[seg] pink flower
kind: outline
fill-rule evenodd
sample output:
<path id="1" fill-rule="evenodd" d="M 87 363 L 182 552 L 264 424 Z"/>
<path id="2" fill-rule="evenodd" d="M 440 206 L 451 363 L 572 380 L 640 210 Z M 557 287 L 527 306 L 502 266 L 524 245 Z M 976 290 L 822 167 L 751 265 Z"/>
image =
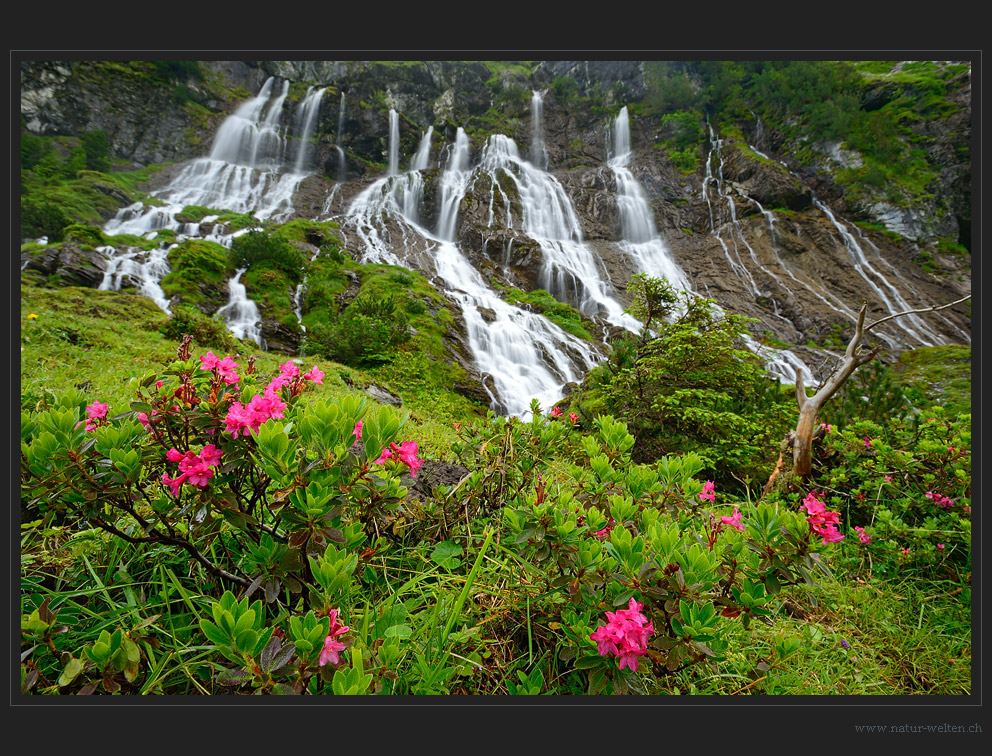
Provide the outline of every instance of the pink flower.
<path id="1" fill-rule="evenodd" d="M 312 381 L 317 385 L 322 385 L 325 373 L 316 366 L 314 366 L 310 371 L 303 375 L 303 379 Z"/>
<path id="2" fill-rule="evenodd" d="M 910 550 L 908 547 L 904 547 L 900 549 L 902 555 L 904 556 L 908 556 L 910 552 Z"/>
<path id="3" fill-rule="evenodd" d="M 615 520 L 612 518 L 610 518 L 609 522 L 603 529 L 596 531 L 592 532 L 590 535 L 598 540 L 604 540 L 608 537 L 610 532 L 615 524 Z"/>
<path id="4" fill-rule="evenodd" d="M 356 424 L 353 432 L 356 437 L 356 443 L 362 439 L 362 433 L 363 421 L 359 420 Z"/>
<path id="5" fill-rule="evenodd" d="M 379 458 L 373 464 L 384 464 L 388 459 L 395 458 L 407 465 L 411 471 L 411 477 L 415 478 L 417 470 L 422 466 L 424 460 L 417 458 L 417 450 L 418 446 L 416 442 L 406 441 L 398 445 L 392 442 L 389 447 L 383 450 Z"/>
<path id="6" fill-rule="evenodd" d="M 860 526 L 855 526 L 854 529 L 858 534 L 859 539 L 860 543 L 866 545 L 872 543 L 872 537 L 865 532 L 865 528 Z"/>
<path id="7" fill-rule="evenodd" d="M 825 503 L 819 500 L 817 492 L 813 491 L 809 493 L 802 503 L 807 511 L 807 519 L 811 530 L 821 536 L 823 544 L 835 543 L 845 539 L 836 527 L 839 522 L 839 512 L 827 510 Z"/>
<path id="8" fill-rule="evenodd" d="M 653 626 L 641 612 L 643 605 L 630 598 L 628 609 L 605 613 L 609 624 L 599 626 L 589 637 L 596 642 L 598 653 L 602 656 L 613 655 L 620 658 L 619 669 L 627 668 L 636 673 L 638 666 L 638 657 L 647 653 L 647 640 L 653 632 Z"/>
<path id="9" fill-rule="evenodd" d="M 211 466 L 215 466 L 219 465 L 222 454 L 221 450 L 212 444 L 207 444 L 201 452 L 200 457 L 203 462 Z"/>
<path id="10" fill-rule="evenodd" d="M 167 451 L 166 456 L 168 460 L 174 462 L 178 462 L 183 459 L 185 455 L 184 455 L 174 448 L 171 448 Z"/>
<path id="11" fill-rule="evenodd" d="M 706 481 L 701 492 L 698 494 L 699 500 L 708 500 L 711 502 L 715 502 L 715 486 L 713 481 Z"/>
<path id="12" fill-rule="evenodd" d="M 568 415 L 569 420 L 575 425 L 578 421 L 578 415 L 574 412 L 569 412 Z"/>
<path id="13" fill-rule="evenodd" d="M 863 438 L 863 443 L 866 448 L 871 448 L 872 444 L 871 445 L 871 440 L 867 436 Z"/>
<path id="14" fill-rule="evenodd" d="M 745 529 L 742 523 L 742 515 L 736 507 L 732 516 L 722 516 L 720 519 L 721 523 L 731 526 L 741 531 Z"/>
<path id="15" fill-rule="evenodd" d="M 884 475 L 884 480 L 891 483 L 893 479 L 892 478 L 891 476 L 887 475 L 885 477 Z"/>
<path id="16" fill-rule="evenodd" d="M 220 360 L 212 351 L 208 351 L 207 354 L 200 357 L 201 363 L 200 370 L 214 370 L 220 362 Z"/>
<path id="17" fill-rule="evenodd" d="M 824 431 L 828 434 L 832 432 L 832 425 L 830 424 L 825 423 L 821 422 L 819 426 L 820 428 L 826 430 Z"/>
<path id="18" fill-rule="evenodd" d="M 217 373 L 226 383 L 231 384 L 237 383 L 240 379 L 234 370 L 240 366 L 228 355 L 216 365 Z"/>
<path id="19" fill-rule="evenodd" d="M 335 665 L 339 663 L 339 652 L 346 648 L 345 644 L 335 639 L 346 632 L 351 628 L 339 624 L 337 616 L 339 610 L 333 609 L 329 611 L 330 624 L 329 627 L 329 632 L 325 639 L 324 646 L 319 657 L 319 666 L 324 666 L 329 662 Z"/>
<path id="20" fill-rule="evenodd" d="M 557 406 L 554 406 L 550 413 L 550 417 L 555 418 L 560 417 L 563 413 L 561 409 Z"/>
<path id="21" fill-rule="evenodd" d="M 944 550 L 945 546 L 946 545 L 942 543 L 938 543 L 936 546 L 937 549 L 941 551 Z"/>
<path id="22" fill-rule="evenodd" d="M 85 431 L 91 431 L 100 426 L 108 424 L 106 416 L 110 405 L 95 400 L 91 405 L 86 406 L 87 418 L 85 422 Z M 80 421 L 74 426 L 77 428 L 84 423 Z"/>
<path id="23" fill-rule="evenodd" d="M 296 378 L 300 373 L 298 365 L 294 362 L 290 360 L 280 366 L 281 374 L 289 378 Z"/>

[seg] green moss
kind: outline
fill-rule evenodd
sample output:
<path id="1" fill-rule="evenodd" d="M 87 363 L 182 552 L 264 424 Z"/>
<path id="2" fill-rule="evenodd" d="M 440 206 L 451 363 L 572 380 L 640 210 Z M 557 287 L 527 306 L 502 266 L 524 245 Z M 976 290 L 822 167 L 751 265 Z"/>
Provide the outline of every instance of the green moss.
<path id="1" fill-rule="evenodd" d="M 187 303 L 198 304 L 207 300 L 203 292 L 204 284 L 218 286 L 233 275 L 233 266 L 227 249 L 219 244 L 205 240 L 187 239 L 171 250 L 168 256 L 171 270 L 162 280 L 160 285 L 167 297 L 180 296 Z"/>
<path id="2" fill-rule="evenodd" d="M 942 405 L 948 416 L 971 413 L 971 347 L 967 345 L 947 345 L 921 348 L 902 353 L 894 367 L 898 384 L 920 390 L 929 401 Z"/>
<path id="3" fill-rule="evenodd" d="M 592 340 L 592 336 L 587 329 L 581 313 L 569 305 L 558 301 L 548 292 L 542 289 L 537 289 L 530 292 L 525 292 L 519 289 L 509 289 L 505 291 L 505 299 L 512 303 L 526 305 L 540 313 L 570 334 L 586 340 Z"/>

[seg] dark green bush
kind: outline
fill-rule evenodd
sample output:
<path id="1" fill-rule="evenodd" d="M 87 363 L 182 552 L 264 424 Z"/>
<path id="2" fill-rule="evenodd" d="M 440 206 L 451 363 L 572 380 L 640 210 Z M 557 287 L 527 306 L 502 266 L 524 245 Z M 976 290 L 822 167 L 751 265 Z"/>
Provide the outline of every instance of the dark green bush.
<path id="1" fill-rule="evenodd" d="M 264 260 L 269 261 L 289 276 L 294 283 L 298 283 L 302 275 L 302 269 L 306 261 L 304 253 L 285 240 L 270 235 L 264 232 L 251 231 L 246 234 L 234 238 L 231 249 L 231 256 L 236 268 L 248 267 L 252 264 Z"/>
<path id="2" fill-rule="evenodd" d="M 65 228 L 74 222 L 57 204 L 49 202 L 37 203 L 27 202 L 22 204 L 21 213 L 21 238 L 32 238 L 47 237 L 50 242 L 58 242 L 63 240 Z"/>

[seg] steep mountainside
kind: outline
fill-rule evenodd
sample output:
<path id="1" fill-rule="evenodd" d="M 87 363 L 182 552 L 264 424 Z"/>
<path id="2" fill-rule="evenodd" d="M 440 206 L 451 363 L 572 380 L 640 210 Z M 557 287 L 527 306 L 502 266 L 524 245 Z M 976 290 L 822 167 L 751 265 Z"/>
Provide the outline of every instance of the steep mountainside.
<path id="1" fill-rule="evenodd" d="M 444 356 L 470 377 L 465 391 L 507 412 L 522 412 L 533 395 L 548 404 L 600 359 L 610 333 L 639 325 L 623 312 L 630 275 L 647 272 L 717 301 L 723 309 L 755 318 L 753 348 L 766 358 L 773 373 L 787 380 L 798 368 L 820 378 L 849 331 L 862 300 L 868 303 L 869 319 L 949 303 L 970 293 L 971 201 L 970 65 L 956 62 L 774 63 L 596 61 L 492 62 L 245 61 L 188 63 L 24 62 L 21 67 L 22 158 L 32 177 L 22 179 L 22 234 L 28 239 L 47 231 L 44 211 L 57 204 L 66 220 L 103 228 L 88 244 L 81 230 L 22 248 L 22 270 L 52 283 L 137 289 L 168 310 L 183 301 L 220 316 L 239 334 L 291 353 L 319 333 L 317 288 L 329 255 L 344 254 L 358 263 L 396 265 L 421 273 L 440 299 L 429 313 L 450 312 Z M 196 292 L 167 283 L 191 257 L 180 258 L 175 246 L 196 238 L 230 251 L 238 232 L 287 224 L 298 217 L 315 223 L 291 240 L 301 254 L 296 269 L 262 280 L 250 256 L 216 257 L 216 282 L 199 273 Z M 894 318 L 875 334 L 890 355 L 918 346 L 970 342 L 970 306 Z M 84 165 L 72 177 L 93 201 L 82 206 L 59 199 L 37 166 L 45 166 L 39 139 L 52 141 L 66 164 L 90 134 L 105 134 L 108 167 Z M 331 295 L 338 315 L 356 301 L 362 276 L 351 268 Z M 535 289 L 578 311 L 585 333 L 563 329 L 548 301 L 536 305 Z M 134 187 L 114 183 L 113 176 L 136 176 Z"/>

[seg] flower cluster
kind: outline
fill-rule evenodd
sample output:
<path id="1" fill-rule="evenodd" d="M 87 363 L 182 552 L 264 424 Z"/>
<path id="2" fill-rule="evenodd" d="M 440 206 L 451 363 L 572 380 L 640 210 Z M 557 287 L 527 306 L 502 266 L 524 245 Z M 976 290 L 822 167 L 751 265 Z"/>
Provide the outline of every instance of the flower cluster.
<path id="1" fill-rule="evenodd" d="M 872 542 L 872 537 L 865 532 L 865 528 L 860 526 L 855 526 L 854 529 L 858 534 L 858 537 L 861 544 L 867 545 Z"/>
<path id="2" fill-rule="evenodd" d="M 937 505 L 946 508 L 953 508 L 954 502 L 952 499 L 941 494 L 938 494 L 928 490 L 925 494 L 926 498 L 933 500 Z"/>
<path id="3" fill-rule="evenodd" d="M 840 517 L 839 512 L 827 510 L 825 503 L 818 498 L 818 494 L 814 491 L 809 493 L 802 503 L 807 511 L 807 518 L 811 530 L 822 537 L 823 544 L 840 542 L 844 537 L 837 528 Z"/>
<path id="4" fill-rule="evenodd" d="M 311 381 L 319 386 L 325 374 L 316 367 L 301 376 L 299 368 L 294 362 L 289 361 L 280 366 L 280 372 L 266 387 L 262 394 L 255 394 L 246 407 L 237 401 L 229 408 L 225 421 L 227 431 L 231 433 L 234 438 L 238 438 L 240 434 L 256 433 L 263 422 L 273 418 L 278 419 L 283 418 L 287 406 L 280 395 L 281 390 L 288 387 L 293 397 L 300 392 L 305 381 Z"/>
<path id="5" fill-rule="evenodd" d="M 213 468 L 219 466 L 222 451 L 212 444 L 207 444 L 198 455 L 190 450 L 184 454 L 173 448 L 169 449 L 166 455 L 167 459 L 172 462 L 178 462 L 181 475 L 173 479 L 169 477 L 167 473 L 163 473 L 162 481 L 171 488 L 173 495 L 178 495 L 181 485 L 186 482 L 199 487 L 205 487 L 214 473 Z"/>
<path id="6" fill-rule="evenodd" d="M 212 351 L 208 351 L 207 354 L 200 357 L 201 363 L 200 370 L 212 370 L 214 375 L 230 385 L 238 382 L 240 378 L 234 370 L 240 366 L 229 355 L 222 359 L 218 358 Z"/>
<path id="7" fill-rule="evenodd" d="M 338 610 L 332 608 L 329 612 L 330 623 L 329 633 L 325 639 L 323 648 L 319 656 L 319 665 L 324 666 L 329 662 L 335 665 L 339 664 L 339 653 L 346 648 L 345 644 L 335 639 L 349 630 L 349 626 L 341 625 L 338 619 Z"/>
<path id="8" fill-rule="evenodd" d="M 701 492 L 698 495 L 700 500 L 707 500 L 711 502 L 715 502 L 715 486 L 713 481 L 706 481 Z"/>
<path id="9" fill-rule="evenodd" d="M 745 529 L 742 523 L 742 515 L 739 510 L 735 507 L 734 512 L 732 516 L 722 516 L 719 521 L 723 524 L 728 525 L 742 531 Z"/>
<path id="10" fill-rule="evenodd" d="M 654 631 L 653 626 L 641 612 L 643 605 L 630 598 L 628 609 L 605 613 L 609 624 L 599 626 L 589 637 L 597 643 L 598 653 L 602 656 L 613 655 L 620 658 L 619 669 L 626 667 L 636 672 L 638 665 L 637 657 L 646 654 L 648 638 Z"/>
<path id="11" fill-rule="evenodd" d="M 107 414 L 109 409 L 109 405 L 96 400 L 91 404 L 86 407 L 87 418 L 85 422 L 85 431 L 93 431 L 96 427 L 107 424 Z M 74 426 L 77 428 L 84 423 L 81 421 Z"/>
<path id="12" fill-rule="evenodd" d="M 394 443 L 390 443 L 389 447 L 385 448 L 379 458 L 375 460 L 374 464 L 384 465 L 388 459 L 395 458 L 404 463 L 411 469 L 411 477 L 416 477 L 416 472 L 423 465 L 423 460 L 417 457 L 418 443 L 410 441 L 406 441 L 398 445 Z"/>

